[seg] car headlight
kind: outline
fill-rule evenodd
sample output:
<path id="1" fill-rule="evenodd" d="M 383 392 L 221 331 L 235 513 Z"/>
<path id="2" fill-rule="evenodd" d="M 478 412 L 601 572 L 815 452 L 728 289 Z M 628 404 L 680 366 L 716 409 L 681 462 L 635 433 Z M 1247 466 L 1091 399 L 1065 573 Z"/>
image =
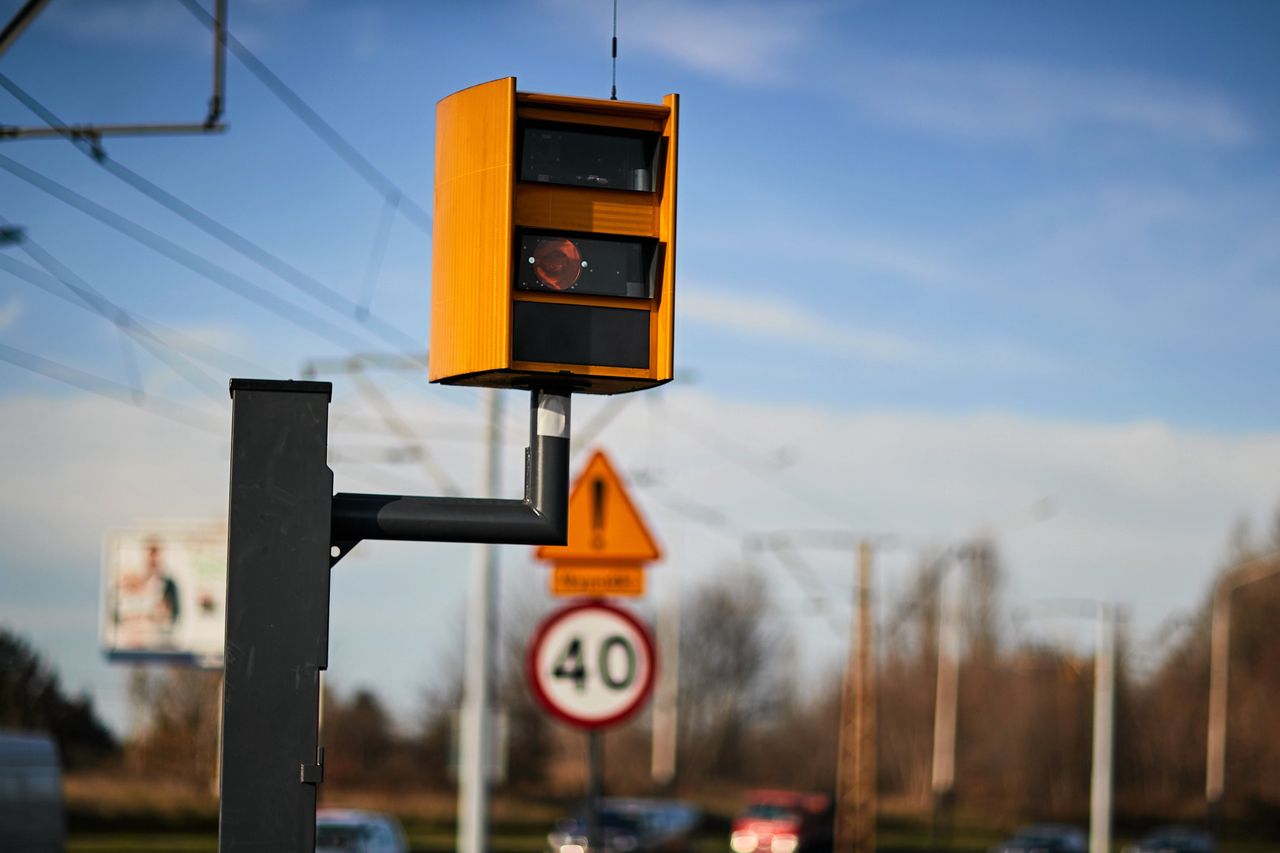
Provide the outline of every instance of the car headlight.
<path id="1" fill-rule="evenodd" d="M 773 837 L 771 848 L 774 853 L 794 853 L 798 846 L 798 839 L 795 835 L 787 834 L 780 834 Z"/>
<path id="2" fill-rule="evenodd" d="M 755 833 L 750 831 L 734 832 L 730 841 L 730 849 L 736 853 L 754 853 L 758 846 L 758 839 Z"/>

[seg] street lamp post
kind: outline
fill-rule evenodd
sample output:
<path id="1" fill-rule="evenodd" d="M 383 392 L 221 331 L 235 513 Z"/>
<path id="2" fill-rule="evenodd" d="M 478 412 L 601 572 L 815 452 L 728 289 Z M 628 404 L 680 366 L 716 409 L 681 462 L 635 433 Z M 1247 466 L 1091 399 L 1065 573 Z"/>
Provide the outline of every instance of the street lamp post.
<path id="1" fill-rule="evenodd" d="M 1206 765 L 1206 821 L 1215 835 L 1221 830 L 1225 816 L 1225 760 L 1228 686 L 1231 595 L 1237 589 L 1280 572 L 1280 549 L 1238 563 L 1221 576 L 1214 590 L 1211 620 L 1211 642 Z"/>

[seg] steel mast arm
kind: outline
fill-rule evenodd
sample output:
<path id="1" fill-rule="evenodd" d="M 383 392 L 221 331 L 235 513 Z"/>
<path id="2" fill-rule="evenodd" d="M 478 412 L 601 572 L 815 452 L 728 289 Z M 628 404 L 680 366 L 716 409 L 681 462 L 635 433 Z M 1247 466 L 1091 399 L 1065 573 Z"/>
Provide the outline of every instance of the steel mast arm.
<path id="1" fill-rule="evenodd" d="M 535 390 L 531 394 L 530 421 L 530 446 L 526 452 L 525 491 L 523 499 L 428 497 L 341 493 L 333 495 L 331 539 L 337 551 L 334 562 L 362 540 L 393 540 L 542 545 L 565 543 L 567 535 L 569 460 L 570 396 Z"/>

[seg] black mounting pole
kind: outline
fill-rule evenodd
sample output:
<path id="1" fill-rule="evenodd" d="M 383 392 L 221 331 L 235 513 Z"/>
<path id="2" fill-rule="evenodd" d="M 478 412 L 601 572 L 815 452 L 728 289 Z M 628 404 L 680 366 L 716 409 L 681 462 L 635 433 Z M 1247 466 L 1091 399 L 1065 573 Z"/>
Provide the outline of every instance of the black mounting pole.
<path id="1" fill-rule="evenodd" d="M 333 476 L 327 465 L 327 422 L 331 385 L 324 382 L 285 382 L 235 379 L 230 383 L 233 400 L 225 645 L 219 850 L 223 853 L 314 851 L 316 792 L 324 769 L 318 741 L 320 671 L 327 667 L 329 596 L 330 510 Z"/>
<path id="2" fill-rule="evenodd" d="M 363 539 L 541 544 L 563 544 L 567 539 L 570 396 L 533 390 L 523 500 L 332 494 L 332 474 L 327 465 L 327 421 L 331 383 L 232 379 L 233 403 L 219 853 L 314 853 L 317 786 L 323 779 L 323 751 L 318 742 L 320 671 L 327 667 L 330 566 Z"/>

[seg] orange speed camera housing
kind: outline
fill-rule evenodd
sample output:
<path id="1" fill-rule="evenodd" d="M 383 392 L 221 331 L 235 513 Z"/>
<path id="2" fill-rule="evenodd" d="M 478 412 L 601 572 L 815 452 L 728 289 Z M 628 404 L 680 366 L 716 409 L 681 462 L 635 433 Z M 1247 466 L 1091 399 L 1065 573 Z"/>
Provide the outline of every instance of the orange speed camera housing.
<path id="1" fill-rule="evenodd" d="M 515 78 L 505 78 L 466 89 L 444 98 L 437 107 L 431 325 L 428 375 L 433 382 L 503 388 L 559 388 L 570 392 L 612 394 L 656 386 L 672 379 L 678 95 L 667 95 L 660 105 L 517 92 Z"/>

